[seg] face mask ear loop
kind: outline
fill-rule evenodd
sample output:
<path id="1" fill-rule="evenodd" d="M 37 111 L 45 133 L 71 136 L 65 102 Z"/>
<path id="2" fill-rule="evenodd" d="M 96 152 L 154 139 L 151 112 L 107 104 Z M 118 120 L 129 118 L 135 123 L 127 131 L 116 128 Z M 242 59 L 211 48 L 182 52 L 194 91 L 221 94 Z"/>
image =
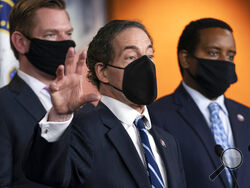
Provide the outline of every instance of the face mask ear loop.
<path id="1" fill-rule="evenodd" d="M 23 33 L 22 34 L 23 36 L 29 40 L 30 40 L 32 39 Z"/>
<path id="2" fill-rule="evenodd" d="M 193 53 L 188 52 L 188 55 L 198 61 L 199 58 L 192 54 Z"/>
<path id="3" fill-rule="evenodd" d="M 189 69 L 186 69 L 187 73 L 189 74 L 192 79 L 197 80 L 196 76 L 191 73 Z"/>
<path id="4" fill-rule="evenodd" d="M 115 68 L 124 70 L 125 68 L 120 67 L 109 64 L 106 65 L 114 68 Z"/>
<path id="5" fill-rule="evenodd" d="M 123 93 L 123 90 L 120 89 L 114 86 L 109 83 L 100 82 L 103 84 L 108 85 L 119 91 Z"/>
<path id="6" fill-rule="evenodd" d="M 189 74 L 192 79 L 197 80 L 196 76 L 191 73 L 189 69 L 186 69 L 187 73 Z M 193 53 L 188 52 L 188 55 L 193 58 L 197 61 L 198 61 L 198 58 L 192 54 Z"/>
<path id="7" fill-rule="evenodd" d="M 123 93 L 123 90 L 120 89 L 108 83 L 100 82 L 106 85 L 108 85 L 119 91 Z M 125 68 L 120 67 L 109 64 L 105 64 L 108 66 L 119 69 L 124 70 Z"/>

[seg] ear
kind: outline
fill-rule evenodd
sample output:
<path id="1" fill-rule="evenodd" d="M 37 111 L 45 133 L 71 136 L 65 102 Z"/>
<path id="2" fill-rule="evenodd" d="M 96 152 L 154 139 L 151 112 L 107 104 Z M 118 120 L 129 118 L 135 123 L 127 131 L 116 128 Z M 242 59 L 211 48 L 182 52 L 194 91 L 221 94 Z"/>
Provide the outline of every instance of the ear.
<path id="1" fill-rule="evenodd" d="M 182 69 L 186 69 L 189 68 L 189 64 L 188 59 L 189 55 L 187 51 L 188 50 L 181 50 L 178 54 L 179 61 L 182 68 Z"/>
<path id="2" fill-rule="evenodd" d="M 107 72 L 107 70 L 105 66 L 102 62 L 99 62 L 95 64 L 95 72 L 97 77 L 100 81 L 104 83 L 108 83 L 109 79 L 108 81 Z"/>
<path id="3" fill-rule="evenodd" d="M 23 34 L 18 31 L 16 31 L 12 33 L 11 38 L 12 43 L 17 51 L 21 54 L 24 54 L 28 52 L 29 48 L 30 41 L 25 37 L 24 36 Z"/>

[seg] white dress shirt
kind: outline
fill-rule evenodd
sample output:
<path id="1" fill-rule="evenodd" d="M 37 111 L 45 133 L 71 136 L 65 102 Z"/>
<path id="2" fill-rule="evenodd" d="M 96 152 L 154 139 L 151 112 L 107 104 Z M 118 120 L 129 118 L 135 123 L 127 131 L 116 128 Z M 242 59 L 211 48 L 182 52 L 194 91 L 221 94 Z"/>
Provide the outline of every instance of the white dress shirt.
<path id="1" fill-rule="evenodd" d="M 224 103 L 224 95 L 219 96 L 216 100 L 211 100 L 207 98 L 203 95 L 197 91 L 186 85 L 184 81 L 182 81 L 182 84 L 185 89 L 193 99 L 207 122 L 207 124 L 211 130 L 211 128 L 212 124 L 210 120 L 210 113 L 208 107 L 211 102 L 215 102 L 219 104 L 221 108 L 220 112 L 219 110 L 219 115 L 221 119 L 223 127 L 225 131 L 228 138 L 229 143 L 231 147 L 234 147 L 234 142 L 233 138 L 232 131 L 229 119 L 228 112 Z"/>
<path id="2" fill-rule="evenodd" d="M 47 87 L 46 85 L 37 79 L 25 73 L 18 69 L 17 74 L 21 79 L 23 79 L 26 84 L 29 85 L 29 86 L 37 96 L 42 104 L 46 110 L 47 111 L 49 111 L 52 106 L 51 97 L 50 99 L 50 94 L 46 91 L 45 87 Z"/>
<path id="3" fill-rule="evenodd" d="M 152 126 L 148 111 L 146 105 L 143 114 L 141 114 L 129 106 L 117 100 L 107 96 L 102 96 L 101 102 L 105 104 L 111 111 L 121 122 L 127 132 L 133 143 L 145 167 L 146 167 L 146 164 L 143 150 L 140 139 L 139 132 L 134 124 L 134 120 L 139 117 L 145 116 L 147 120 L 146 129 L 147 130 L 150 130 Z M 47 122 L 47 118 L 45 116 L 39 123 L 42 130 L 43 130 L 47 130 L 46 133 L 42 132 L 41 136 L 45 138 L 49 142 L 53 142 L 59 139 L 60 137 L 69 125 L 72 119 L 66 122 L 63 122 L 65 124 L 62 126 L 59 125 L 61 122 Z M 155 143 L 153 138 L 151 134 L 147 131 L 147 133 L 152 151 L 154 155 L 165 185 L 167 188 L 167 181 L 166 170 Z"/>

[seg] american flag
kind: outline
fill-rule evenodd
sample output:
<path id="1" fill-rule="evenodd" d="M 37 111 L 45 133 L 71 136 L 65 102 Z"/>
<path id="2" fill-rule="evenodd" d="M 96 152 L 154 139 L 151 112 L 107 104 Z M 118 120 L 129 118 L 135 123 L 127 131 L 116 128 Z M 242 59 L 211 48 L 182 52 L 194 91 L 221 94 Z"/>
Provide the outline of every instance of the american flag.
<path id="1" fill-rule="evenodd" d="M 17 67 L 18 67 L 18 63 L 12 51 L 10 46 L 10 42 L 9 37 L 10 39 L 9 30 L 9 25 L 8 21 L 9 17 L 9 14 L 11 10 L 14 5 L 18 0 L 0 0 L 0 87 L 4 86 L 4 85 L 8 84 L 12 77 L 15 75 Z"/>

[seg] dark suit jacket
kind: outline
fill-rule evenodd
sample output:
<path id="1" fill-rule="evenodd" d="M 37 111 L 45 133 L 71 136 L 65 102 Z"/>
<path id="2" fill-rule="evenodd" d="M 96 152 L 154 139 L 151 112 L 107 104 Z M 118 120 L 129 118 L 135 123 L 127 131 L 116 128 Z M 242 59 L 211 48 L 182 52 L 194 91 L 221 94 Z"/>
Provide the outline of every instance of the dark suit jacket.
<path id="1" fill-rule="evenodd" d="M 149 180 L 146 171 L 136 150 L 128 134 L 120 122 L 106 106 L 101 101 L 93 111 L 86 113 L 82 113 L 78 119 L 72 123 L 57 142 L 53 143 L 49 143 L 40 137 L 40 127 L 35 135 L 26 158 L 25 169 L 27 177 L 39 182 L 49 184 L 56 187 L 66 187 L 107 188 L 133 188 L 137 187 L 144 188 L 151 188 Z M 179 150 L 174 138 L 169 134 L 164 131 L 160 130 L 153 125 L 152 132 L 155 141 L 166 168 L 169 188 L 185 188 L 185 181 L 181 158 Z M 162 146 L 160 139 L 164 140 L 166 147 Z"/>
<path id="2" fill-rule="evenodd" d="M 32 182 L 25 178 L 24 174 L 22 170 L 22 159 L 27 145 L 32 136 L 38 121 L 44 116 L 46 112 L 40 101 L 36 95 L 32 90 L 21 78 L 16 75 L 10 83 L 10 84 L 0 89 L 0 188 L 7 187 L 32 188 L 38 188 L 47 187 Z"/>
<path id="3" fill-rule="evenodd" d="M 187 187 L 192 188 L 227 188 L 229 187 L 224 170 L 220 176 L 216 178 L 213 182 L 209 180 L 209 176 L 215 169 L 221 165 L 220 158 L 216 155 L 214 147 L 216 144 L 213 136 L 202 114 L 196 104 L 181 84 L 172 95 L 166 96 L 153 103 L 149 108 L 150 113 L 156 117 L 158 123 L 161 127 L 173 134 L 180 144 L 184 165 L 184 169 L 186 173 Z M 229 118 L 233 134 L 235 145 L 243 153 L 244 157 L 242 166 L 236 171 L 237 180 L 241 188 L 250 188 L 250 153 L 247 148 L 250 144 L 250 112 L 249 108 L 226 98 L 225 100 L 225 104 L 229 114 Z M 239 121 L 239 115 L 244 116 L 244 121 Z"/>

